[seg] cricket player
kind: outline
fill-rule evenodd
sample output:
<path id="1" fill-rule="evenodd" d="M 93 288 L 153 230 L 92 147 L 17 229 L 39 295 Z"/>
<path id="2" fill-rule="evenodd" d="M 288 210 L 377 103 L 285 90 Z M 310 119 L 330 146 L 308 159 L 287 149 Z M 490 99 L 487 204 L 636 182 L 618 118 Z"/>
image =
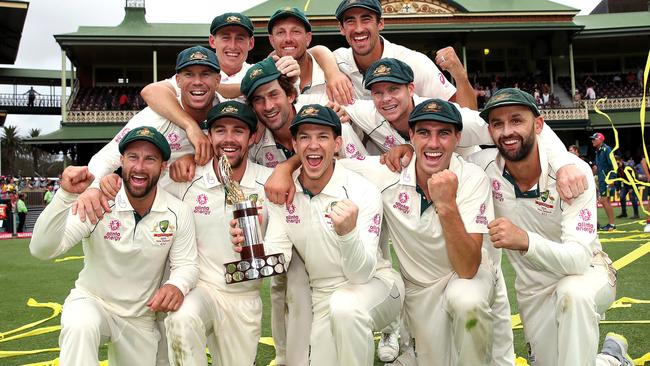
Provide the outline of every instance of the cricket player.
<path id="1" fill-rule="evenodd" d="M 444 70 L 449 71 L 456 83 L 456 88 L 449 82 L 435 64 L 424 54 L 390 42 L 379 34 L 384 27 L 384 20 L 382 16 L 382 8 L 379 0 L 342 0 L 336 10 L 336 17 L 339 22 L 340 33 L 346 38 L 349 48 L 340 48 L 333 51 L 340 69 L 345 74 L 352 80 L 356 99 L 369 99 L 370 95 L 364 87 L 363 76 L 371 64 L 383 58 L 396 58 L 406 63 L 413 69 L 415 77 L 415 93 L 420 96 L 454 101 L 462 106 L 477 110 L 477 104 L 475 95 L 464 68 L 452 47 L 447 47 L 437 52 L 436 57 L 436 63 Z"/>
<path id="2" fill-rule="evenodd" d="M 373 330 L 379 330 L 396 318 L 401 308 L 403 289 L 399 276 L 382 257 L 378 247 L 382 216 L 379 192 L 362 178 L 334 162 L 334 155 L 342 143 L 340 121 L 332 109 L 314 104 L 303 106 L 292 122 L 293 146 L 303 165 L 295 180 L 297 194 L 292 205 L 269 205 L 269 223 L 265 243 L 269 247 L 281 250 L 288 259 L 292 259 L 291 246 L 304 259 L 312 290 L 313 322 L 311 330 L 311 344 L 310 365 L 372 365 L 374 357 Z M 232 234 L 241 234 L 241 229 L 233 229 Z M 233 240 L 237 242 L 242 237 L 236 236 Z"/>
<path id="3" fill-rule="evenodd" d="M 181 305 L 185 296 L 196 284 L 198 272 L 194 224 L 189 208 L 159 187 L 158 180 L 171 154 L 170 148 L 163 135 L 153 128 L 144 126 L 132 130 L 120 141 L 119 150 L 122 155 L 123 185 L 111 207 L 99 223 L 82 222 L 78 216 L 70 213 L 70 209 L 78 194 L 87 189 L 94 178 L 86 167 L 69 167 L 63 173 L 61 187 L 52 201 L 38 218 L 30 244 L 31 254 L 41 259 L 51 259 L 64 253 L 82 240 L 84 251 L 84 266 L 70 294 L 65 301 L 61 319 L 60 360 L 61 365 L 98 365 L 98 350 L 100 345 L 108 342 L 108 358 L 111 365 L 156 365 L 159 335 L 154 312 L 176 311 Z M 168 257 L 171 267 L 169 279 L 160 285 Z"/>
<path id="4" fill-rule="evenodd" d="M 218 159 L 225 154 L 232 167 L 232 180 L 238 182 L 246 197 L 254 199 L 261 208 L 265 200 L 263 185 L 272 170 L 248 161 L 248 146 L 251 142 L 257 125 L 257 119 L 253 110 L 248 106 L 236 101 L 228 101 L 217 104 L 209 111 L 207 119 L 208 135 L 213 147 L 214 157 L 207 165 L 198 168 L 191 182 L 169 184 L 164 187 L 172 194 L 192 206 L 197 230 L 197 236 L 199 276 L 197 287 L 189 293 L 180 309 L 166 318 L 165 322 L 167 333 L 170 361 L 172 365 L 207 365 L 205 347 L 209 335 L 215 336 L 210 348 L 214 365 L 254 365 L 257 352 L 257 347 L 261 334 L 262 302 L 260 296 L 261 280 L 257 280 L 227 285 L 225 281 L 224 264 L 239 260 L 239 256 L 231 250 L 228 222 L 233 218 L 233 205 L 226 200 L 225 188 L 217 178 Z M 259 210 L 262 215 L 262 224 L 266 225 L 266 210 Z"/>
<path id="5" fill-rule="evenodd" d="M 591 138 L 592 144 L 596 150 L 595 162 L 599 188 L 599 192 L 598 201 L 603 207 L 607 217 L 608 223 L 601 228 L 597 228 L 606 231 L 611 231 L 616 229 L 614 214 L 610 199 L 613 194 L 610 194 L 610 190 L 606 181 L 606 178 L 609 172 L 613 170 L 613 164 L 610 155 L 612 150 L 611 147 L 604 143 L 605 139 L 604 135 L 599 132 L 592 134 Z"/>
<path id="6" fill-rule="evenodd" d="M 529 344 L 529 361 L 537 366 L 610 365 L 609 361 L 595 362 L 599 336 L 598 323 L 615 298 L 616 274 L 607 255 L 598 240 L 596 222 L 596 190 L 593 181 L 589 181 L 587 190 L 569 205 L 559 197 L 555 182 L 556 172 L 549 164 L 544 150 L 539 148 L 537 138 L 543 127 L 543 119 L 532 96 L 518 89 L 509 88 L 499 90 L 487 103 L 481 114 L 488 123 L 490 133 L 498 149 L 487 149 L 471 157 L 488 174 L 497 219 L 491 220 L 488 226 L 490 239 L 495 247 L 504 249 L 516 272 L 515 288 L 526 340 Z M 582 160 L 566 152 L 586 175 L 591 175 L 590 169 Z"/>

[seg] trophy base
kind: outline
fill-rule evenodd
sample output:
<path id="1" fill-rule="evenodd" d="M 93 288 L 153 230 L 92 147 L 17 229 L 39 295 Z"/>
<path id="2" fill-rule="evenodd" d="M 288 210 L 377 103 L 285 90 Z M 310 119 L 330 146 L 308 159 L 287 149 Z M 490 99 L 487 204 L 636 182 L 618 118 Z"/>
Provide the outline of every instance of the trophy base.
<path id="1" fill-rule="evenodd" d="M 231 284 L 244 282 L 282 274 L 286 272 L 284 255 L 281 253 L 277 254 L 272 254 L 226 263 L 224 264 L 225 270 L 225 278 L 226 284 Z"/>

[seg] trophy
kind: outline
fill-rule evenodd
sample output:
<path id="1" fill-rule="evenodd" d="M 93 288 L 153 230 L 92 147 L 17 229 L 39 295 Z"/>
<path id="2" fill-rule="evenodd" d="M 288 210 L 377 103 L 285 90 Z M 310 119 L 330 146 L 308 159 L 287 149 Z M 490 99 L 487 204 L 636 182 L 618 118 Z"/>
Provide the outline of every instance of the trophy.
<path id="1" fill-rule="evenodd" d="M 232 168 L 226 156 L 222 155 L 219 159 L 217 175 L 219 180 L 224 186 L 226 193 L 226 199 L 228 204 L 234 205 L 233 217 L 237 220 L 239 228 L 243 229 L 244 241 L 242 245 L 241 260 L 224 264 L 226 284 L 240 283 L 246 281 L 277 275 L 285 272 L 285 261 L 283 253 L 267 255 L 264 250 L 263 241 L 258 216 L 257 201 L 246 198 L 239 184 L 231 179 L 232 173 Z"/>

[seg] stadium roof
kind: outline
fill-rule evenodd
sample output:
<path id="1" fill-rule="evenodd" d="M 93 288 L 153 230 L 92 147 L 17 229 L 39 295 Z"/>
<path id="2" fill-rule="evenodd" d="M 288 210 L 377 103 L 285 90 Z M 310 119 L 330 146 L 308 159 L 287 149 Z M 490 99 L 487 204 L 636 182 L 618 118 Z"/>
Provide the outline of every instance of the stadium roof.
<path id="1" fill-rule="evenodd" d="M 0 64 L 12 64 L 15 62 L 29 5 L 29 2 L 17 1 L 0 1 Z"/>
<path id="2" fill-rule="evenodd" d="M 107 143 L 123 128 L 123 124 L 77 124 L 65 124 L 58 130 L 51 133 L 32 138 L 27 138 L 22 141 L 27 144 L 43 145 L 79 143 Z"/>
<path id="3" fill-rule="evenodd" d="M 61 74 L 61 70 L 23 69 L 25 68 L 0 68 L 0 84 L 20 84 L 24 85 L 28 84 L 35 85 L 54 85 L 58 83 L 60 84 Z M 66 78 L 70 78 L 70 71 L 66 71 Z"/>
<path id="4" fill-rule="evenodd" d="M 574 18 L 574 22 L 579 25 L 584 26 L 584 28 L 577 37 L 581 38 L 610 37 L 614 35 L 621 36 L 637 36 L 650 34 L 650 11 L 643 11 L 641 12 L 613 13 L 603 14 L 595 14 L 583 16 L 578 16 Z"/>

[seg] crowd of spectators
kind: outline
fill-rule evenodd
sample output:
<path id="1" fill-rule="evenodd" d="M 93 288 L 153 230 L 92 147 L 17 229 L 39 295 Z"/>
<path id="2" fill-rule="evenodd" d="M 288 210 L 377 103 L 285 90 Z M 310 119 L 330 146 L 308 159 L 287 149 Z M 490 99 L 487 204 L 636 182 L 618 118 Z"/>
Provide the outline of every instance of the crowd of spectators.
<path id="1" fill-rule="evenodd" d="M 116 110 L 140 110 L 146 107 L 146 104 L 140 95 L 141 87 L 105 87 L 80 87 L 71 108 L 72 111 L 85 110 L 95 111 Z"/>
<path id="2" fill-rule="evenodd" d="M 518 78 L 505 78 L 497 76 L 491 79 L 481 78 L 474 76 L 473 84 L 479 108 L 483 107 L 486 101 L 500 89 L 509 87 L 520 89 L 529 93 L 534 96 L 540 108 L 560 108 L 560 99 L 554 95 L 548 83 L 543 81 L 542 77 Z"/>
<path id="3" fill-rule="evenodd" d="M 58 179 L 52 179 L 36 177 L 24 177 L 0 176 L 1 194 L 1 199 L 8 199 L 8 195 L 11 193 L 17 193 L 35 191 L 44 191 L 48 190 L 48 187 L 52 187 L 53 192 L 57 190 L 59 186 Z"/>
<path id="4" fill-rule="evenodd" d="M 641 97 L 643 94 L 643 78 L 642 71 L 640 68 L 636 73 L 631 71 L 627 73 L 603 74 L 594 75 L 588 74 L 582 76 L 576 79 L 576 92 L 574 95 L 574 102 L 579 102 L 583 100 L 592 100 L 605 97 L 610 98 L 626 98 Z M 569 77 L 559 77 L 558 82 L 563 89 L 569 93 L 571 88 Z"/>

